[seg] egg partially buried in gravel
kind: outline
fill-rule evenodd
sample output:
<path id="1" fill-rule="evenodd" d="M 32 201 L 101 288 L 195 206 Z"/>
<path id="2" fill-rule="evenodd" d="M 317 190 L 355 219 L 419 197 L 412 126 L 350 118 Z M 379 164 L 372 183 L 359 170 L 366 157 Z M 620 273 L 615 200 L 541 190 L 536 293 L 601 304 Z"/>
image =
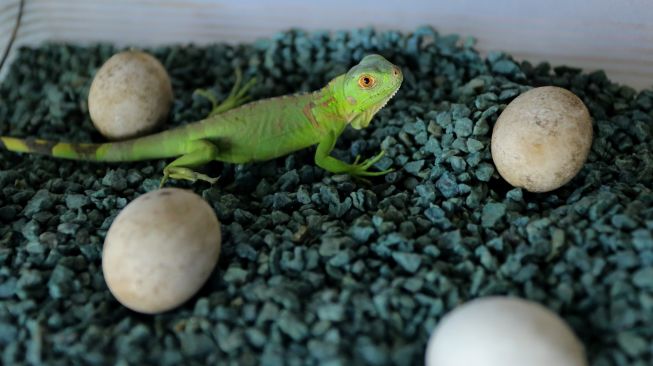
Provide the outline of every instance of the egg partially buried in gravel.
<path id="1" fill-rule="evenodd" d="M 500 115 L 493 129 L 491 144 L 492 157 L 499 173 L 507 182 L 516 187 L 520 187 L 532 192 L 547 192 L 563 186 L 576 176 L 587 159 L 592 143 L 593 133 L 590 115 L 585 105 L 575 94 L 563 88 L 548 86 L 531 89 L 515 98 Z"/>
<path id="2" fill-rule="evenodd" d="M 426 353 L 426 366 L 588 366 L 583 345 L 575 335 L 570 327 L 557 315 L 538 303 L 516 298 L 496 296 L 474 300 L 455 309 L 443 318 L 429 340 Z"/>
<path id="3" fill-rule="evenodd" d="M 106 138 L 118 140 L 141 136 L 154 130 L 164 122 L 169 113 L 172 104 L 173 96 L 171 81 L 167 72 L 164 67 L 156 58 L 149 54 L 141 51 L 132 50 L 115 54 L 104 63 L 95 75 L 90 88 L 88 98 L 88 107 L 93 124 Z"/>
<path id="4" fill-rule="evenodd" d="M 107 234 L 103 248 L 102 265 L 105 280 L 112 294 L 125 306 L 135 311 L 152 314 L 166 311 L 176 307 L 188 300 L 202 287 L 215 267 L 219 256 L 221 245 L 221 235 L 220 224 L 213 210 L 201 197 L 190 191 L 173 188 L 167 188 L 150 192 L 139 197 L 126 206 L 116 217 Z"/>

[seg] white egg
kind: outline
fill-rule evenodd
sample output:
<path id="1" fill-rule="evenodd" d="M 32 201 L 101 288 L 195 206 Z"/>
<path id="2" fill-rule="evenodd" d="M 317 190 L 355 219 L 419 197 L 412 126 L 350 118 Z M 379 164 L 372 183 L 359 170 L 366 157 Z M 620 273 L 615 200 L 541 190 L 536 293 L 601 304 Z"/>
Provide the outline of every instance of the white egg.
<path id="1" fill-rule="evenodd" d="M 102 265 L 105 280 L 110 290 L 117 300 L 130 309 L 144 313 L 160 313 L 178 306 L 193 296 L 206 281 L 217 263 L 221 246 L 220 224 L 213 210 L 201 197 L 190 191 L 174 188 L 167 188 L 150 192 L 139 197 L 127 205 L 116 217 L 107 234 L 103 248 Z"/>
<path id="2" fill-rule="evenodd" d="M 163 123 L 168 115 L 172 104 L 173 96 L 171 82 L 167 72 L 161 63 L 148 53 L 132 50 L 115 54 L 104 63 L 95 75 L 89 91 L 88 100 L 89 113 L 95 126 L 106 138 L 118 140 L 140 136 L 150 132 Z"/>
<path id="3" fill-rule="evenodd" d="M 572 330 L 562 319 L 542 305 L 522 299 L 496 296 L 474 300 L 455 309 L 444 317 L 430 338 L 426 353 L 426 366 L 586 366 L 587 362 L 583 346 Z"/>
<path id="4" fill-rule="evenodd" d="M 516 187 L 520 187 L 532 192 L 546 192 L 559 188 L 575 177 L 587 159 L 592 143 L 593 133 L 591 117 L 584 103 L 573 93 L 563 88 L 548 86 L 531 89 L 515 98 L 500 115 L 493 129 L 491 144 L 492 158 L 499 173 L 507 182 Z"/>

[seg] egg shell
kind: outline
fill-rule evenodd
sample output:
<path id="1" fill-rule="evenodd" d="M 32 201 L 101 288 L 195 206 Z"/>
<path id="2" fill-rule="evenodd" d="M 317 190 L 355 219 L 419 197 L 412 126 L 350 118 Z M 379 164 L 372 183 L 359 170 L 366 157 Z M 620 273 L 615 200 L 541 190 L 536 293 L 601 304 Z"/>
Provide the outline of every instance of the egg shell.
<path id="1" fill-rule="evenodd" d="M 131 50 L 115 54 L 104 63 L 96 74 L 89 90 L 88 103 L 89 112 L 94 125 L 106 138 L 117 140 L 140 136 L 151 132 L 164 122 L 169 113 L 173 98 L 171 82 L 167 72 L 160 62 L 154 57 L 147 53 L 135 50 Z"/>
<path id="2" fill-rule="evenodd" d="M 516 187 L 520 187 L 532 192 L 546 192 L 559 188 L 575 177 L 586 161 L 592 144 L 593 132 L 590 114 L 582 101 L 570 91 L 557 87 L 547 86 L 532 89 L 515 98 L 500 115 L 493 129 L 491 144 L 492 157 L 499 173 L 507 182 Z"/>
<path id="3" fill-rule="evenodd" d="M 583 346 L 571 329 L 561 318 L 540 304 L 522 299 L 496 296 L 474 300 L 455 309 L 445 316 L 431 336 L 427 346 L 426 359 L 426 366 L 586 366 L 587 362 Z"/>
<path id="4" fill-rule="evenodd" d="M 175 308 L 189 299 L 201 288 L 215 267 L 219 256 L 221 245 L 221 234 L 220 225 L 214 211 L 201 197 L 190 191 L 174 188 L 166 188 L 144 194 L 130 203 L 117 215 L 106 236 L 102 257 L 102 266 L 105 280 L 111 292 L 124 306 L 142 313 L 159 313 Z"/>

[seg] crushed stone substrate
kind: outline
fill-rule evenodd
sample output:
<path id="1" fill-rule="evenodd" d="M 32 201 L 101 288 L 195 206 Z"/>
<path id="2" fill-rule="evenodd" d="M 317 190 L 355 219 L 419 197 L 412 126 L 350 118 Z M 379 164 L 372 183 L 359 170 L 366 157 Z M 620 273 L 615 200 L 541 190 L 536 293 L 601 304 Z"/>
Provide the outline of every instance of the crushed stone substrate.
<path id="1" fill-rule="evenodd" d="M 1 364 L 234 365 L 421 365 L 430 332 L 447 311 L 472 298 L 496 294 L 516 295 L 542 303 L 567 320 L 584 343 L 592 365 L 644 366 L 653 364 L 653 89 L 638 91 L 610 82 L 604 73 L 516 61 L 502 52 L 479 56 L 472 39 L 439 35 L 430 27 L 421 27 L 410 33 L 362 29 L 330 33 L 291 31 L 246 45 L 178 46 L 151 49 L 171 74 L 175 100 L 169 126 L 198 120 L 209 112 L 209 102 L 193 94 L 193 89 L 210 87 L 222 98 L 231 90 L 236 66 L 258 81 L 251 94 L 256 99 L 319 88 L 369 53 L 379 53 L 401 67 L 406 78 L 398 94 L 364 131 L 346 130 L 333 155 L 351 162 L 358 153 L 367 158 L 384 148 L 388 154 L 376 166 L 397 170 L 366 185 L 346 176 L 329 174 L 314 166 L 312 148 L 270 162 L 240 166 L 212 162 L 205 171 L 223 177 L 215 186 L 174 181 L 168 185 L 192 189 L 211 203 L 223 225 L 223 247 L 218 266 L 200 293 L 178 309 L 154 317 L 126 310 L 109 293 L 101 272 L 101 248 L 106 231 L 121 208 L 145 192 L 157 189 L 165 161 L 122 164 L 93 164 L 0 152 L 0 357 Z M 587 163 L 573 182 L 553 192 L 536 195 L 507 185 L 493 167 L 489 147 L 492 126 L 505 105 L 526 89 L 551 84 L 570 89 L 586 103 L 594 120 L 595 140 Z M 86 97 L 94 73 L 117 49 L 110 45 L 84 46 L 49 44 L 21 49 L 0 89 L 0 134 L 72 141 L 103 141 L 89 120 Z"/>

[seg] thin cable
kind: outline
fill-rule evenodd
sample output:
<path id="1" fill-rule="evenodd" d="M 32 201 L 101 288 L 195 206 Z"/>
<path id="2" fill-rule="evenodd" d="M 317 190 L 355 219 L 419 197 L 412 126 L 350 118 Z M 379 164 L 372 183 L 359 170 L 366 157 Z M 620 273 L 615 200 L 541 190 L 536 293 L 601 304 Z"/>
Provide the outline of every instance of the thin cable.
<path id="1" fill-rule="evenodd" d="M 4 64 L 7 59 L 10 52 L 20 26 L 23 12 L 24 4 L 25 0 L 20 0 L 18 12 L 15 25 L 12 32 L 9 42 L 6 47 L 1 60 L 0 61 L 0 70 L 2 70 Z"/>

